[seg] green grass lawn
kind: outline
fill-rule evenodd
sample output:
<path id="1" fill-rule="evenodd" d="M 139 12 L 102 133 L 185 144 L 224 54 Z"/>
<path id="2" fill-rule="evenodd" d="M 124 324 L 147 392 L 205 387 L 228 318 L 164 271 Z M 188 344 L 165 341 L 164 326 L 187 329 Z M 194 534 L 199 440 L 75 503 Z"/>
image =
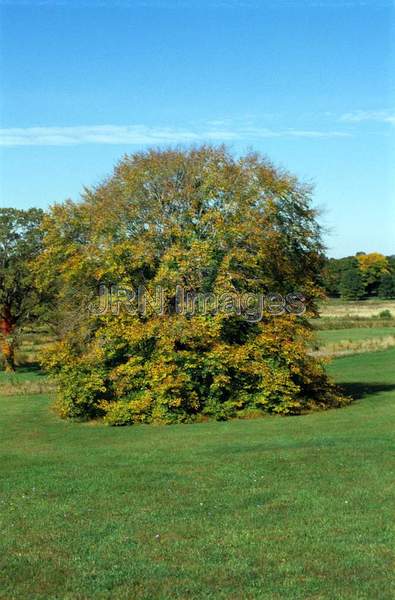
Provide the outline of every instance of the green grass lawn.
<path id="1" fill-rule="evenodd" d="M 329 369 L 358 400 L 347 408 L 303 416 L 161 427 L 143 426 L 116 429 L 97 424 L 73 424 L 59 420 L 49 409 L 50 399 L 42 394 L 1 398 L 0 595 L 1 599 L 174 599 L 278 599 L 389 600 L 395 596 L 391 588 L 393 552 L 392 520 L 393 516 L 393 422 L 395 398 L 395 349 L 337 359 Z"/>
<path id="2" fill-rule="evenodd" d="M 371 352 L 379 350 L 384 350 L 395 346 L 395 327 L 382 327 L 360 328 L 355 327 L 346 329 L 336 329 L 320 330 L 316 331 L 316 341 L 313 346 L 314 351 L 324 355 L 333 356 L 337 356 L 367 352 Z"/>
<path id="3" fill-rule="evenodd" d="M 27 366 L 25 367 L 21 367 L 15 372 L 10 372 L 0 371 L 0 385 L 13 384 L 19 384 L 25 382 L 35 382 L 40 381 L 46 379 L 45 375 L 41 372 L 38 366 Z"/>
<path id="4" fill-rule="evenodd" d="M 351 342 L 367 340 L 375 338 L 385 338 L 389 336 L 395 336 L 395 329 L 391 327 L 378 327 L 374 328 L 353 328 L 334 330 L 329 330 L 317 331 L 318 340 L 323 343 L 336 343 L 344 341 L 351 341 Z"/>

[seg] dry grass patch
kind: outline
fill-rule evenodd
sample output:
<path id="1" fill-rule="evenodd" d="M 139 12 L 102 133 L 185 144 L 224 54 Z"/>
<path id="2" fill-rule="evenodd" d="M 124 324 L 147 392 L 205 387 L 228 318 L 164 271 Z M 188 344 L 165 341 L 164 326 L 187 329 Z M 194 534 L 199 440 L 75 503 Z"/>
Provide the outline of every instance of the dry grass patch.
<path id="1" fill-rule="evenodd" d="M 370 317 L 378 317 L 381 311 L 389 310 L 395 316 L 395 300 L 372 300 L 350 301 L 332 300 L 334 299 L 323 302 L 320 308 L 320 313 L 322 317 Z"/>

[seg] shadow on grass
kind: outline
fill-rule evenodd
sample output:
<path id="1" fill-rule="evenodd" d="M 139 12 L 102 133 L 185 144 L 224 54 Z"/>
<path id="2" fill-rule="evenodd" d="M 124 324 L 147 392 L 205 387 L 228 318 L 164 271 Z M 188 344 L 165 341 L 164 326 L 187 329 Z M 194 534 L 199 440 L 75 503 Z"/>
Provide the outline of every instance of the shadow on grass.
<path id="1" fill-rule="evenodd" d="M 45 374 L 42 370 L 40 363 L 37 362 L 24 364 L 16 367 L 16 373 L 31 373 L 37 375 L 45 375 Z"/>
<path id="2" fill-rule="evenodd" d="M 364 398 L 365 396 L 377 394 L 383 392 L 395 391 L 395 384 L 370 383 L 368 382 L 360 383 L 362 382 L 353 382 L 341 383 L 341 382 L 336 385 L 342 390 L 344 394 L 356 400 Z"/>

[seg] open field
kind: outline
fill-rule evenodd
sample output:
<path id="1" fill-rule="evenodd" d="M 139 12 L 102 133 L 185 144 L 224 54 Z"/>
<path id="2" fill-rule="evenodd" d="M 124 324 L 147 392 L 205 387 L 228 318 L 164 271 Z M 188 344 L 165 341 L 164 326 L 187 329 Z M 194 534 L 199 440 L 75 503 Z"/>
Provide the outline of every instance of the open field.
<path id="1" fill-rule="evenodd" d="M 369 352 L 390 348 L 395 346 L 395 328 L 391 327 L 378 327 L 374 328 L 358 328 L 323 330 L 317 331 L 316 353 L 324 355 L 335 356 L 345 355 L 354 353 Z"/>
<path id="2" fill-rule="evenodd" d="M 39 327 L 35 329 L 29 327 L 25 327 L 20 336 L 20 342 L 18 345 L 16 352 L 16 358 L 17 364 L 28 365 L 34 365 L 38 360 L 40 354 L 53 340 L 53 338 L 45 327 Z"/>
<path id="3" fill-rule="evenodd" d="M 382 311 L 387 310 L 391 312 L 394 317 L 395 315 L 395 300 L 389 300 L 371 299 L 356 301 L 346 301 L 339 299 L 329 299 L 321 304 L 320 309 L 320 313 L 322 317 L 343 317 L 348 316 L 371 317 L 379 315 Z"/>
<path id="4" fill-rule="evenodd" d="M 28 365 L 19 368 L 15 373 L 7 373 L 3 371 L 0 371 L 0 397 L 16 395 L 25 395 L 50 392 L 54 390 L 55 387 L 53 382 L 35 365 Z"/>
<path id="5" fill-rule="evenodd" d="M 344 409 L 291 418 L 272 417 L 251 421 L 214 422 L 189 426 L 110 428 L 96 424 L 73 424 L 59 420 L 49 409 L 50 399 L 44 395 L 2 397 L 0 417 L 1 440 L 1 471 L 0 598 L 49 598 L 88 599 L 95 598 L 140 599 L 201 598 L 224 599 L 390 599 L 393 539 L 391 529 L 393 513 L 392 470 L 393 417 L 395 398 L 395 349 L 337 359 L 329 369 L 359 401 Z"/>
<path id="6" fill-rule="evenodd" d="M 381 327 L 383 328 L 372 328 L 368 329 L 358 328 L 354 328 L 335 330 L 318 331 L 317 334 L 318 339 L 324 343 L 333 343 L 340 342 L 345 340 L 355 342 L 370 339 L 385 338 L 389 336 L 394 338 L 395 334 L 395 328 Z"/>

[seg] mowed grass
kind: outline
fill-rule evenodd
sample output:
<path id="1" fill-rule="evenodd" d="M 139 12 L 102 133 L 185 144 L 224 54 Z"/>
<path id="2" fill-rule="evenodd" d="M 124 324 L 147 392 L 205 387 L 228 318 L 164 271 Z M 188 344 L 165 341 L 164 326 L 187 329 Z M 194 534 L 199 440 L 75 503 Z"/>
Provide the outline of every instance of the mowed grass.
<path id="1" fill-rule="evenodd" d="M 1 465 L 0 598 L 5 599 L 164 599 L 353 599 L 392 599 L 393 535 L 393 421 L 395 398 L 395 349 L 337 359 L 329 369 L 358 400 L 347 408 L 297 417 L 162 427 L 146 426 L 115 429 L 96 424 L 74 424 L 61 421 L 50 411 L 50 399 L 42 395 L 3 397 L 0 406 Z"/>
<path id="2" fill-rule="evenodd" d="M 395 328 L 391 327 L 358 328 L 323 330 L 316 331 L 316 338 L 315 347 L 319 354 L 325 354 L 332 356 L 374 351 L 387 349 L 395 346 Z"/>
<path id="3" fill-rule="evenodd" d="M 319 341 L 324 344 L 327 343 L 337 343 L 345 341 L 356 342 L 378 338 L 386 338 L 395 336 L 395 328 L 391 327 L 378 327 L 376 328 L 353 328 L 334 330 L 327 330 L 317 331 L 317 337 Z"/>
<path id="4" fill-rule="evenodd" d="M 8 384 L 15 384 L 15 385 L 27 382 L 31 382 L 34 383 L 38 381 L 45 380 L 46 378 L 45 374 L 40 370 L 38 366 L 30 366 L 19 367 L 17 371 L 11 372 L 0 371 L 0 386 Z M 1 394 L 1 387 L 0 392 Z"/>

